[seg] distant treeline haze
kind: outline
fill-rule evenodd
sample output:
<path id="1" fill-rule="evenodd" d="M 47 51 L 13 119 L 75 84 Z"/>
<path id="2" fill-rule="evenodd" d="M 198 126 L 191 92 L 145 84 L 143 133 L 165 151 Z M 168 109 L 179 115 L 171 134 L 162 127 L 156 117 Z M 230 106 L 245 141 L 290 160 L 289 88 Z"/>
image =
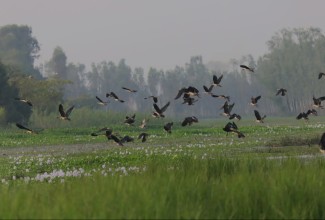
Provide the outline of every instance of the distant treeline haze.
<path id="1" fill-rule="evenodd" d="M 35 66 L 34 62 L 41 48 L 37 40 L 32 34 L 31 26 L 6 25 L 0 28 L 0 123 L 5 124 L 17 121 L 28 121 L 32 112 L 31 108 L 15 101 L 14 97 L 21 97 L 29 99 L 33 102 L 33 111 L 40 115 L 47 115 L 58 111 L 58 103 L 73 104 L 78 108 L 83 108 L 130 113 L 137 112 L 151 114 L 153 107 L 151 99 L 143 99 L 151 95 L 158 96 L 158 105 L 161 106 L 171 100 L 171 104 L 166 112 L 166 116 L 173 117 L 180 117 L 194 115 L 200 118 L 213 118 L 222 117 L 220 108 L 225 100 L 212 97 L 204 93 L 203 85 L 209 87 L 212 83 L 212 75 L 224 76 L 221 82 L 222 87 L 214 87 L 211 93 L 230 96 L 230 103 L 236 103 L 232 112 L 245 116 L 253 116 L 253 110 L 249 103 L 252 96 L 262 95 L 258 108 L 262 114 L 278 116 L 294 115 L 312 108 L 313 96 L 317 98 L 325 95 L 325 79 L 318 80 L 318 72 L 325 72 L 325 38 L 320 28 L 304 28 L 284 29 L 278 32 L 267 42 L 268 51 L 256 60 L 250 55 L 245 55 L 238 59 L 231 59 L 227 64 L 216 61 L 205 64 L 201 56 L 192 56 L 187 64 L 181 65 L 169 70 L 162 70 L 152 67 L 146 73 L 142 67 L 131 68 L 123 58 L 117 63 L 110 61 L 103 61 L 99 63 L 93 63 L 88 71 L 84 64 L 67 63 L 68 58 L 63 49 L 59 46 L 54 49 L 51 59 L 39 66 Z M 193 105 L 189 106 L 183 103 L 182 98 L 174 100 L 179 88 L 193 86 L 200 90 L 200 99 Z M 113 92 L 126 102 L 121 103 L 105 97 L 108 92 Z M 289 91 L 286 96 L 275 96 L 278 88 L 285 88 Z M 240 68 L 241 63 L 254 68 L 254 73 L 247 72 Z M 110 103 L 106 106 L 102 106 L 97 104 L 96 96 Z M 129 93 L 121 87 L 136 89 L 137 93 Z M 324 114 L 323 110 L 319 110 L 319 114 Z"/>

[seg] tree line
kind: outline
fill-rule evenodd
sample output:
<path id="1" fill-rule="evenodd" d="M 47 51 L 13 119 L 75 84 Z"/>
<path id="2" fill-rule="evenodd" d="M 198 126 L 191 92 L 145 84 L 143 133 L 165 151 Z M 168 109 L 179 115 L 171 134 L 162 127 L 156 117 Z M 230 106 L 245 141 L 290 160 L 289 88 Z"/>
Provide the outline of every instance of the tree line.
<path id="1" fill-rule="evenodd" d="M 73 104 L 78 108 L 84 107 L 89 109 L 106 110 L 129 113 L 133 112 L 152 113 L 152 102 L 144 98 L 151 95 L 158 96 L 159 105 L 163 105 L 169 101 L 172 102 L 165 116 L 176 117 L 187 115 L 195 115 L 201 118 L 213 118 L 222 117 L 220 108 L 225 100 L 214 98 L 203 93 L 203 85 L 210 86 L 212 82 L 212 75 L 224 76 L 221 83 L 222 87 L 214 88 L 212 92 L 216 94 L 230 96 L 230 102 L 235 104 L 233 111 L 243 116 L 252 115 L 252 108 L 248 104 L 252 96 L 262 95 L 259 109 L 266 114 L 280 116 L 293 115 L 306 110 L 312 103 L 312 97 L 324 96 L 324 82 L 317 79 L 318 72 L 325 71 L 325 37 L 319 28 L 305 28 L 283 29 L 276 33 L 267 43 L 268 51 L 256 60 L 250 55 L 245 55 L 238 59 L 231 59 L 226 69 L 217 62 L 208 64 L 204 63 L 202 56 L 192 56 L 189 61 L 182 66 L 176 66 L 172 69 L 162 70 L 153 67 L 146 72 L 140 67 L 132 69 L 123 58 L 117 63 L 110 61 L 104 61 L 92 64 L 88 71 L 84 64 L 67 63 L 67 56 L 62 48 L 58 46 L 54 50 L 50 60 L 39 66 L 35 66 L 35 62 L 41 49 L 37 40 L 32 34 L 32 28 L 27 26 L 14 24 L 0 27 L 0 124 L 4 125 L 10 123 L 18 121 L 28 121 L 32 112 L 42 115 L 48 115 L 57 111 L 59 103 Z M 193 86 L 200 90 L 200 98 L 195 104 L 190 106 L 182 104 L 182 100 L 173 100 L 180 88 Z M 108 92 L 113 92 L 126 102 L 117 104 L 112 99 L 106 108 L 97 104 L 96 95 L 105 101 Z M 14 100 L 16 96 L 30 99 L 33 103 L 33 109 Z M 256 69 L 254 73 L 247 73 L 239 68 L 239 64 L 245 64 Z M 283 87 L 288 90 L 287 96 L 283 97 L 275 96 L 276 90 Z M 121 87 L 128 87 L 138 91 L 132 94 L 127 93 Z"/>

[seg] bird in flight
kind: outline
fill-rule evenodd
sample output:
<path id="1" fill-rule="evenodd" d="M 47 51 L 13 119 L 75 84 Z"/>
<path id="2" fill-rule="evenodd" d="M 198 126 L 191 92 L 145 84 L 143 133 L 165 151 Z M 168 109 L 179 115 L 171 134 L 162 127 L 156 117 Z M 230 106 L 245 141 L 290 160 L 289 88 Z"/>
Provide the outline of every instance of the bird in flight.
<path id="1" fill-rule="evenodd" d="M 251 72 L 254 72 L 254 69 L 249 67 L 245 65 L 240 65 L 240 66 L 243 70 L 247 70 Z"/>
<path id="2" fill-rule="evenodd" d="M 318 75 L 318 79 L 321 79 L 323 75 L 324 77 L 325 75 L 325 73 L 320 72 Z"/>
<path id="3" fill-rule="evenodd" d="M 166 104 L 161 108 L 160 109 L 156 103 L 153 104 L 153 106 L 155 110 L 152 115 L 154 117 L 159 118 L 161 117 L 165 117 L 163 113 L 164 113 L 170 104 L 170 102 L 169 102 Z"/>
<path id="4" fill-rule="evenodd" d="M 184 93 L 184 95 L 193 96 L 198 96 L 199 98 L 199 90 L 192 86 L 190 86 L 187 88 L 184 87 L 178 91 L 178 93 L 174 99 L 176 100 L 177 99 L 183 95 Z"/>
<path id="5" fill-rule="evenodd" d="M 109 92 L 111 93 L 106 93 L 106 97 L 111 97 L 116 101 L 118 101 L 122 103 L 125 101 L 120 99 L 119 98 L 114 92 Z"/>
<path id="6" fill-rule="evenodd" d="M 219 109 L 223 109 L 224 112 L 222 114 L 225 116 L 229 117 L 231 114 L 232 109 L 235 104 L 236 103 L 230 104 L 228 104 L 228 101 L 225 101 L 225 102 L 221 108 Z"/>
<path id="7" fill-rule="evenodd" d="M 314 109 L 309 109 L 307 112 L 308 115 L 311 115 L 309 114 L 316 116 L 318 115 L 317 111 Z"/>
<path id="8" fill-rule="evenodd" d="M 96 97 L 97 101 L 98 99 L 98 104 L 101 105 L 105 106 L 109 103 L 107 102 L 106 102 L 101 99 L 97 96 Z"/>
<path id="9" fill-rule="evenodd" d="M 136 90 L 130 89 L 125 87 L 123 87 L 121 88 L 129 92 L 134 93 L 138 91 Z"/>
<path id="10" fill-rule="evenodd" d="M 298 120 L 303 119 L 308 121 L 309 120 L 308 116 L 310 115 L 304 112 L 301 113 L 300 112 L 296 118 Z"/>
<path id="11" fill-rule="evenodd" d="M 254 113 L 256 118 L 256 122 L 260 123 L 264 123 L 264 121 L 263 121 L 266 117 L 266 116 L 265 114 L 262 118 L 260 114 L 257 110 L 254 110 Z"/>
<path id="12" fill-rule="evenodd" d="M 15 98 L 15 100 L 25 103 L 30 106 L 32 107 L 33 106 L 30 100 L 21 98 Z"/>
<path id="13" fill-rule="evenodd" d="M 194 105 L 195 102 L 199 100 L 197 99 L 196 99 L 186 94 L 184 94 L 183 99 L 183 103 L 182 104 Z"/>
<path id="14" fill-rule="evenodd" d="M 230 96 L 221 95 L 211 94 L 212 97 L 217 98 L 221 98 L 226 99 L 229 103 L 230 99 Z"/>
<path id="15" fill-rule="evenodd" d="M 147 121 L 149 121 L 145 118 L 144 118 L 139 126 L 139 127 L 143 129 L 146 128 L 147 124 Z"/>
<path id="16" fill-rule="evenodd" d="M 137 115 L 133 114 L 131 117 L 127 116 L 126 115 L 126 119 L 124 121 L 125 124 L 129 125 L 133 125 L 133 124 L 135 121 L 135 116 Z"/>
<path id="17" fill-rule="evenodd" d="M 37 134 L 39 133 L 22 125 L 18 123 L 16 123 L 16 126 L 21 129 L 26 131 L 27 133 L 32 134 Z"/>
<path id="18" fill-rule="evenodd" d="M 234 119 L 241 120 L 241 116 L 235 113 L 234 113 L 230 115 L 229 116 L 230 121 L 231 120 Z"/>
<path id="19" fill-rule="evenodd" d="M 249 103 L 253 106 L 256 106 L 258 101 L 261 97 L 262 96 L 258 96 L 256 97 L 251 97 L 251 103 Z"/>
<path id="20" fill-rule="evenodd" d="M 134 138 L 131 137 L 127 135 L 125 136 L 121 139 L 120 140 L 121 143 L 132 142 L 134 141 Z"/>
<path id="21" fill-rule="evenodd" d="M 123 146 L 123 144 L 119 138 L 112 133 L 112 130 L 107 130 L 105 134 L 105 136 L 106 136 L 108 140 L 112 140 L 120 146 Z"/>
<path id="22" fill-rule="evenodd" d="M 229 132 L 230 133 L 236 133 L 238 136 L 238 138 L 244 138 L 245 136 L 242 132 L 238 131 L 238 128 L 236 124 L 234 123 L 236 122 L 228 122 L 224 128 L 223 129 L 226 133 L 227 131 L 227 136 Z"/>
<path id="23" fill-rule="evenodd" d="M 93 136 L 106 135 L 106 130 L 107 131 L 113 132 L 112 131 L 112 129 L 105 127 L 102 128 L 96 131 L 91 133 L 91 136 Z M 101 132 L 105 132 L 105 133 L 101 133 Z"/>
<path id="24" fill-rule="evenodd" d="M 325 100 L 325 96 L 317 98 L 316 99 L 313 95 L 313 103 L 314 101 L 313 107 L 320 108 L 324 109 L 322 108 L 324 108 L 321 104 L 321 102 Z"/>
<path id="25" fill-rule="evenodd" d="M 172 125 L 173 127 L 173 122 L 169 122 L 165 124 L 163 128 L 164 128 L 164 129 L 167 133 L 171 133 Z"/>
<path id="26" fill-rule="evenodd" d="M 297 117 L 295 118 L 298 120 L 303 119 L 308 121 L 309 120 L 308 116 L 311 115 L 317 116 L 318 115 L 316 110 L 315 109 L 311 109 L 310 111 L 310 109 L 306 112 L 299 113 Z"/>
<path id="27" fill-rule="evenodd" d="M 203 84 L 203 88 L 205 92 L 206 93 L 211 95 L 211 92 L 214 86 L 215 85 L 211 85 L 209 88 L 204 85 Z"/>
<path id="28" fill-rule="evenodd" d="M 57 117 L 62 120 L 66 120 L 70 121 L 71 119 L 70 120 L 69 116 L 74 108 L 74 106 L 72 106 L 65 112 L 62 104 L 59 104 L 59 110 L 60 116 Z"/>
<path id="29" fill-rule="evenodd" d="M 191 123 L 198 123 L 198 119 L 194 116 L 190 116 L 192 117 L 186 117 L 181 124 L 183 126 L 189 125 L 189 126 L 193 124 Z"/>
<path id="30" fill-rule="evenodd" d="M 146 99 L 152 98 L 155 104 L 156 103 L 158 102 L 158 97 L 154 96 L 150 96 L 143 98 Z"/>
<path id="31" fill-rule="evenodd" d="M 142 142 L 146 142 L 147 138 L 149 135 L 148 133 L 142 132 L 144 133 L 140 133 L 138 137 L 139 140 L 140 138 Z"/>
<path id="32" fill-rule="evenodd" d="M 287 91 L 286 89 L 282 88 L 281 88 L 277 90 L 276 96 L 279 96 L 277 95 L 281 94 L 281 96 L 285 96 Z"/>
<path id="33" fill-rule="evenodd" d="M 219 78 L 215 75 L 213 75 L 213 84 L 211 85 L 216 86 L 222 87 L 220 84 L 223 77 L 223 76 L 222 74 Z"/>

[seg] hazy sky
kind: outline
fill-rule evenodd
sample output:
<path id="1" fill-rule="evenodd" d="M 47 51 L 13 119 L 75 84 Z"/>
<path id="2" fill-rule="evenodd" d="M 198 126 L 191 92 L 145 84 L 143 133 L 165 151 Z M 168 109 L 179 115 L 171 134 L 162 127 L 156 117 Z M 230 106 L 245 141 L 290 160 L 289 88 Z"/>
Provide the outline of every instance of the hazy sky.
<path id="1" fill-rule="evenodd" d="M 215 61 L 227 61 L 232 58 L 239 58 L 243 55 L 252 54 L 255 58 L 267 52 L 266 42 L 278 31 L 283 28 L 306 27 L 318 27 L 325 31 L 325 1 L 319 0 L 230 0 L 88 0 L 0 0 L 0 26 L 11 24 L 23 24 L 32 27 L 33 35 L 39 42 L 41 47 L 39 63 L 49 60 L 55 47 L 58 46 L 62 47 L 66 54 L 69 62 L 86 64 L 88 68 L 92 62 L 109 61 L 117 62 L 124 57 L 131 68 L 140 67 L 154 67 L 165 70 L 173 68 L 177 65 L 183 66 L 189 60 L 191 56 L 202 55 L 204 62 Z"/>

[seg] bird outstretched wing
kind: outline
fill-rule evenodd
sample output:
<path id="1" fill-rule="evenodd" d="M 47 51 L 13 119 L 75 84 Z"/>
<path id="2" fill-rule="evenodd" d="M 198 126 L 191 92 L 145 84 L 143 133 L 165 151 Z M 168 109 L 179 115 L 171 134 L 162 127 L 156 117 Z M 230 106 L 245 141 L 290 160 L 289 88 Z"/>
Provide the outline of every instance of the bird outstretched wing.
<path id="1" fill-rule="evenodd" d="M 68 117 L 71 113 L 74 108 L 74 106 L 71 106 L 66 112 L 66 117 Z"/>
<path id="2" fill-rule="evenodd" d="M 166 111 L 166 110 L 170 104 L 170 102 L 169 102 L 166 104 L 160 109 L 162 113 L 163 112 Z"/>
<path id="3" fill-rule="evenodd" d="M 254 113 L 257 120 L 261 120 L 261 117 L 258 111 L 256 110 L 254 110 Z"/>
<path id="4" fill-rule="evenodd" d="M 64 111 L 63 105 L 61 104 L 59 104 L 59 112 L 62 117 L 65 117 L 66 115 L 66 113 Z"/>

